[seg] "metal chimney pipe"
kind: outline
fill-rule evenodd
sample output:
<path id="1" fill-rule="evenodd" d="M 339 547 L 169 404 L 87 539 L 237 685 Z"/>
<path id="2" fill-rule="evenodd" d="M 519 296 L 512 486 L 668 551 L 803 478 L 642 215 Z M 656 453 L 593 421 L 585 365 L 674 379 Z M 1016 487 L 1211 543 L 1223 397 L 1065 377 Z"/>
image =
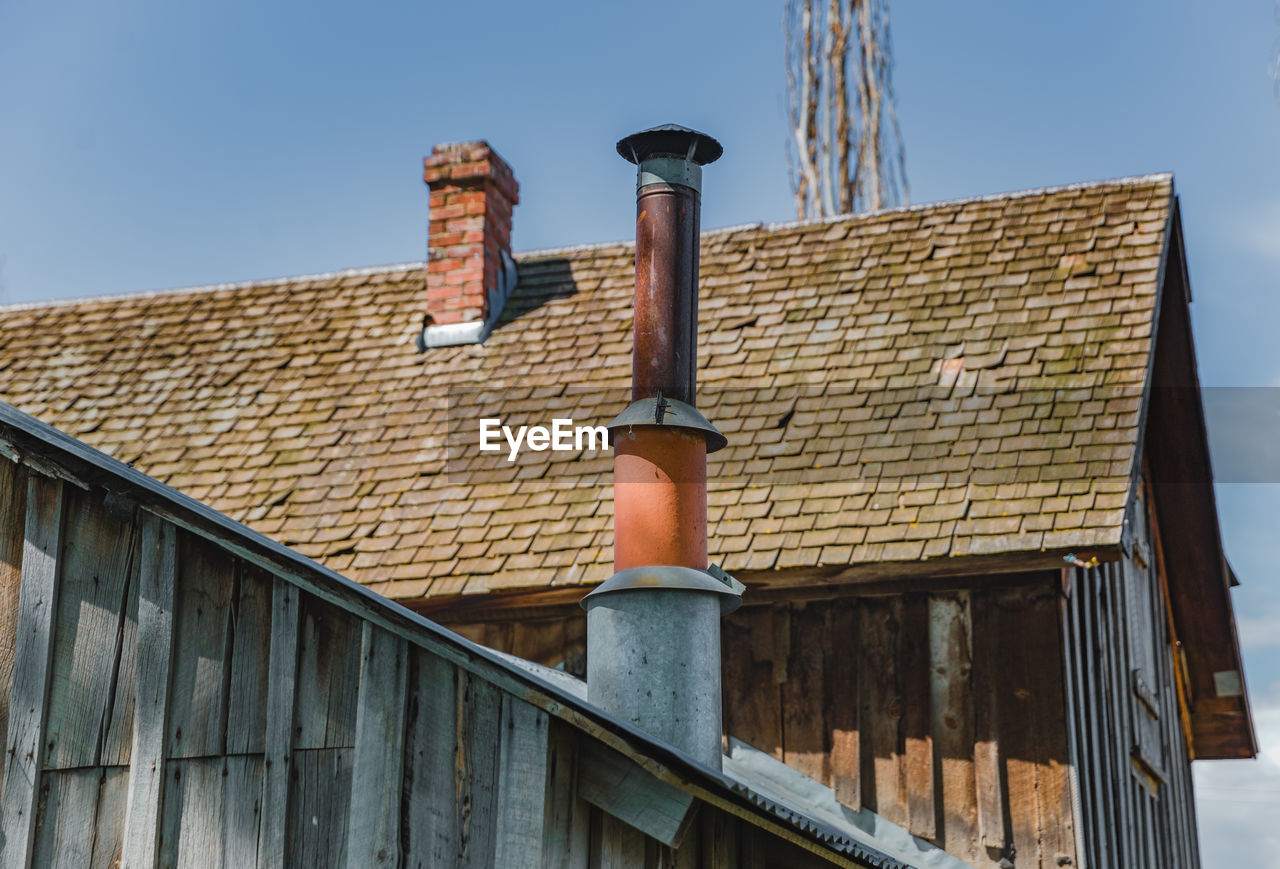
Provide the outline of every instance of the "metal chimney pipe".
<path id="1" fill-rule="evenodd" d="M 738 606 L 740 589 L 707 573 L 706 454 L 726 445 L 725 438 L 695 408 L 697 352 L 697 290 L 701 167 L 721 156 L 722 146 L 709 136 L 675 125 L 639 132 L 618 142 L 618 153 L 637 165 L 637 225 L 632 404 L 609 425 L 614 446 L 615 575 L 582 601 L 588 612 L 588 696 L 592 703 L 636 725 L 718 770 L 721 763 L 720 617 Z"/>
<path id="2" fill-rule="evenodd" d="M 680 402 L 694 415 L 697 359 L 698 272 L 702 165 L 718 160 L 723 148 L 714 139 L 683 127 L 669 125 L 634 134 L 617 143 L 618 154 L 637 165 L 637 203 L 632 406 L 651 425 L 628 428 L 627 437 L 615 438 L 615 570 L 661 563 L 706 569 L 706 430 L 711 424 L 696 416 L 706 426 L 679 431 L 676 427 L 660 425 Z M 655 403 L 651 414 L 645 401 Z"/>

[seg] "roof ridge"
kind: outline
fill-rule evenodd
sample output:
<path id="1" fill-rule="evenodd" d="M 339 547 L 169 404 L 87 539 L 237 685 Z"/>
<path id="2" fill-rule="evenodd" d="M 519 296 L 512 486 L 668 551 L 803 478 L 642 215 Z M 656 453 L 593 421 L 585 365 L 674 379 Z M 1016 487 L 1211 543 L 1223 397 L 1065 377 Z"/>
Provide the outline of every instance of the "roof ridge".
<path id="1" fill-rule="evenodd" d="M 898 206 L 871 211 L 766 224 L 754 224 L 764 230 L 782 230 L 814 225 L 821 225 L 945 207 L 1013 199 L 1116 186 L 1134 185 L 1172 180 L 1174 174 L 1170 171 L 1025 189 Z M 751 223 L 706 231 L 704 235 L 734 232 L 749 228 Z"/>
<path id="2" fill-rule="evenodd" d="M 900 206 L 872 211 L 774 223 L 750 222 L 703 230 L 702 236 L 717 236 L 752 230 L 777 231 L 916 212 L 922 210 L 1083 190 L 1172 180 L 1174 173 L 1167 171 L 1147 174 L 1012 191 Z M 299 282 L 408 272 L 426 267 L 426 262 L 414 262 L 354 268 L 328 272 L 154 290 L 13 303 L 0 306 L 0 313 L 25 310 L 71 306 L 286 285 Z M 622 248 L 634 246 L 634 240 L 622 240 L 553 247 L 517 252 L 513 255 L 517 261 L 580 253 L 616 247 Z"/>
<path id="3" fill-rule="evenodd" d="M 1116 186 L 1134 185 L 1172 180 L 1174 174 L 1170 171 L 1018 190 L 897 206 L 871 211 L 769 223 L 760 221 L 743 223 L 703 230 L 701 236 L 717 236 L 752 230 L 775 231 L 871 218 L 974 203 L 1013 199 Z M 515 254 L 517 259 L 540 258 L 552 255 L 584 252 L 613 247 L 634 246 L 634 240 L 622 240 L 572 245 L 524 251 Z"/>
<path id="4" fill-rule="evenodd" d="M 0 305 L 0 313 L 40 308 L 58 307 L 217 292 L 285 285 L 306 281 L 331 280 L 352 277 L 402 273 L 425 268 L 426 262 L 411 262 L 376 266 L 360 267 L 327 272 L 201 285 L 175 288 L 23 302 Z"/>

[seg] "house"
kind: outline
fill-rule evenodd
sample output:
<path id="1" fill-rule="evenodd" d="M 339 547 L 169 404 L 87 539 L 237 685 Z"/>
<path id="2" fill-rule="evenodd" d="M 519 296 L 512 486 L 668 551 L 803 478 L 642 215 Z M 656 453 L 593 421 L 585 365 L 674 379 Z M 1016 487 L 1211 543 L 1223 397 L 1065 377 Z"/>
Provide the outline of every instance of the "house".
<path id="1" fill-rule="evenodd" d="M 852 820 L 814 795 L 816 784 L 760 752 L 738 744 L 718 771 L 587 703 L 575 679 L 477 646 L 7 405 L 0 405 L 0 648 L 0 728 L 7 748 L 0 776 L 0 859 L 5 867 L 409 867 L 766 866 L 958 869 L 965 864 L 867 812 Z"/>
<path id="2" fill-rule="evenodd" d="M 1178 204 L 1170 175 L 1153 175 L 775 226 L 740 226 L 701 234 L 699 408 L 729 442 L 707 458 L 709 556 L 749 588 L 723 629 L 725 732 L 827 787 L 850 812 L 867 810 L 975 866 L 1198 866 L 1189 761 L 1256 754 L 1228 588 L 1235 583 L 1220 542 L 1189 321 L 1190 292 Z M 12 307 L 0 310 L 0 397 L 373 590 L 494 649 L 581 675 L 586 670 L 583 595 L 613 572 L 608 451 L 507 456 L 478 450 L 480 418 L 532 425 L 563 417 L 602 426 L 629 402 L 634 246 L 624 243 L 511 254 L 510 219 L 519 194 L 513 172 L 487 144 L 441 146 L 427 159 L 431 252 L 426 263 L 153 294 Z"/>

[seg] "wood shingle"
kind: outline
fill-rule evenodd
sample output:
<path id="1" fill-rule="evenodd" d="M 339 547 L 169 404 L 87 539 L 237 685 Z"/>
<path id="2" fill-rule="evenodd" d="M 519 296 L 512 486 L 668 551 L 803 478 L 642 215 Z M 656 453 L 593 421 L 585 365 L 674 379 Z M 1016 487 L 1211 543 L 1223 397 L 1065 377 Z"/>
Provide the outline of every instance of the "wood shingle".
<path id="1" fill-rule="evenodd" d="M 1161 175 L 917 207 L 839 220 L 709 231 L 702 240 L 699 408 L 729 436 L 729 447 L 709 457 L 711 556 L 731 571 L 759 572 L 1115 546 L 1119 543 L 1137 448 L 1160 274 L 1173 207 L 1172 179 Z M 582 586 L 611 574 L 610 458 L 606 450 L 571 456 L 524 452 L 517 460 L 478 451 L 478 418 L 492 415 L 514 425 L 548 424 L 554 415 L 601 426 L 628 403 L 633 245 L 619 244 L 519 254 L 519 283 L 486 343 L 417 352 L 425 279 L 421 264 L 149 295 L 10 307 L 0 315 L 0 397 L 392 598 L 413 599 Z"/>

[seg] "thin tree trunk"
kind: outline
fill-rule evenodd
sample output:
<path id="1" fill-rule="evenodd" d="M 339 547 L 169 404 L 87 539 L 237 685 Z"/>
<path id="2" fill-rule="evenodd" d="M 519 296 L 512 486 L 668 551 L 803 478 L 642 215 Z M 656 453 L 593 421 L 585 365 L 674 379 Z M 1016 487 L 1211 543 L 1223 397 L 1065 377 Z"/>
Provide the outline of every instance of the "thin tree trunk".
<path id="1" fill-rule="evenodd" d="M 877 46 L 873 27 L 871 3 L 864 0 L 858 4 L 858 22 L 863 74 L 862 81 L 865 91 L 863 118 L 864 132 L 863 138 L 866 145 L 866 161 L 871 171 L 867 175 L 869 190 L 869 204 L 871 211 L 880 210 L 883 206 L 880 184 L 881 166 L 879 127 L 881 100 L 877 70 Z"/>
<path id="2" fill-rule="evenodd" d="M 845 4 L 839 0 L 831 0 L 832 44 L 830 60 L 832 75 L 831 95 L 835 108 L 836 165 L 835 174 L 839 178 L 840 200 L 840 213 L 847 213 L 853 209 L 854 193 L 850 171 L 850 137 L 849 98 L 847 82 L 849 22 Z"/>
<path id="3" fill-rule="evenodd" d="M 784 18 L 790 132 L 789 145 L 792 184 L 799 218 L 819 217 L 869 208 L 880 209 L 900 203 L 907 195 L 904 153 L 892 86 L 892 61 L 887 0 L 786 0 Z"/>

